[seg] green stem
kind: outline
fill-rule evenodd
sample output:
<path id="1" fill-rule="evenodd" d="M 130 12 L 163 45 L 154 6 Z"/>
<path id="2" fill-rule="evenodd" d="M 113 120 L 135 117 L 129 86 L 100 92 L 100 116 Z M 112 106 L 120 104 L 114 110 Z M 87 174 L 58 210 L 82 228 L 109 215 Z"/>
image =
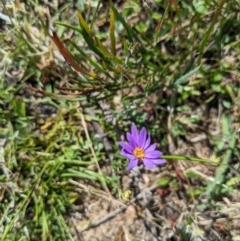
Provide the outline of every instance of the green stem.
<path id="1" fill-rule="evenodd" d="M 218 165 L 218 163 L 213 161 L 210 161 L 205 159 L 192 157 L 180 156 L 174 156 L 166 155 L 162 155 L 161 158 L 169 160 L 184 160 L 196 162 L 203 163 L 205 163 L 213 165 Z"/>

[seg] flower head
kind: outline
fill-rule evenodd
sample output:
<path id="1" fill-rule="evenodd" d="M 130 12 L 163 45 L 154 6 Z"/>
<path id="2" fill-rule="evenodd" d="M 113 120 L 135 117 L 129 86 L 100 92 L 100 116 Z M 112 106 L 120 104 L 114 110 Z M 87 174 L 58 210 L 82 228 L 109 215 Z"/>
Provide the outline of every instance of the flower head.
<path id="1" fill-rule="evenodd" d="M 151 169 L 156 167 L 156 165 L 160 165 L 166 163 L 166 160 L 160 158 L 162 154 L 162 152 L 155 150 L 156 146 L 156 143 L 150 145 L 151 140 L 149 134 L 147 134 L 146 129 L 143 127 L 140 132 L 139 132 L 134 124 L 133 124 L 131 128 L 131 133 L 127 132 L 126 138 L 127 136 L 128 143 L 122 142 L 124 141 L 119 142 L 119 143 L 122 148 L 120 154 L 126 157 L 130 160 L 130 162 L 127 168 L 127 170 L 129 170 L 135 167 L 138 163 L 142 163 L 147 167 Z"/>

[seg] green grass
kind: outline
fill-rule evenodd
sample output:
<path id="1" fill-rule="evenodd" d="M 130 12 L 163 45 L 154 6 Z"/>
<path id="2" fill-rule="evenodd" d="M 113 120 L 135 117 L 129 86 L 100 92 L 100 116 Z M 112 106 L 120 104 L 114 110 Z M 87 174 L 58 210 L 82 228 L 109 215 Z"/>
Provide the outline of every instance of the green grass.
<path id="1" fill-rule="evenodd" d="M 237 189 L 232 183 L 236 174 L 229 169 L 229 162 L 234 170 L 238 169 L 239 148 L 237 147 L 236 134 L 239 122 L 239 79 L 240 75 L 239 60 L 239 29 L 240 25 L 238 1 L 173 1 L 168 5 L 163 1 L 150 2 L 148 6 L 142 6 L 136 1 L 129 1 L 117 7 L 110 3 L 104 12 L 99 1 L 92 1 L 92 6 L 85 5 L 78 1 L 77 10 L 70 3 L 59 5 L 55 0 L 49 8 L 43 8 L 41 1 L 30 1 L 25 4 L 6 5 L 2 2 L 3 13 L 9 16 L 11 20 L 0 33 L 1 65 L 0 88 L 0 137 L 4 142 L 2 148 L 0 180 L 1 193 L 0 216 L 1 240 L 76 240 L 66 219 L 67 213 L 74 212 L 75 204 L 81 198 L 76 191 L 75 180 L 84 187 L 88 185 L 115 198 L 121 191 L 120 180 L 125 171 L 127 161 L 120 156 L 118 142 L 133 123 L 140 127 L 145 126 L 169 161 L 179 160 L 217 166 L 211 182 L 207 184 L 199 172 L 194 169 L 185 170 L 189 180 L 198 178 L 202 188 L 192 186 L 192 192 L 188 190 L 187 194 L 195 198 L 205 192 L 208 196 L 207 202 L 203 204 L 209 208 L 218 200 Z M 183 144 L 188 142 L 187 136 L 206 131 L 208 145 L 213 154 L 206 157 L 186 156 L 170 152 L 179 150 Z M 51 25 L 56 34 L 71 54 L 67 63 L 53 42 Z M 208 131 L 212 109 L 218 110 L 214 117 L 220 130 Z M 169 178 L 164 185 L 176 186 L 179 180 Z M 187 234 L 182 232 L 183 241 Z"/>

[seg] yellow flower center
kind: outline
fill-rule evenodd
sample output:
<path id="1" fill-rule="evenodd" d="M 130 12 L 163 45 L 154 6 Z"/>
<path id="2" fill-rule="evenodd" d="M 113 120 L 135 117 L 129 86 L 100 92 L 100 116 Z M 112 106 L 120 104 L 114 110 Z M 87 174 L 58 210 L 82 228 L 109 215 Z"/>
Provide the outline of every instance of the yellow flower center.
<path id="1" fill-rule="evenodd" d="M 133 153 L 137 158 L 142 159 L 144 158 L 145 154 L 143 149 L 138 147 L 136 147 L 134 151 L 133 152 Z"/>

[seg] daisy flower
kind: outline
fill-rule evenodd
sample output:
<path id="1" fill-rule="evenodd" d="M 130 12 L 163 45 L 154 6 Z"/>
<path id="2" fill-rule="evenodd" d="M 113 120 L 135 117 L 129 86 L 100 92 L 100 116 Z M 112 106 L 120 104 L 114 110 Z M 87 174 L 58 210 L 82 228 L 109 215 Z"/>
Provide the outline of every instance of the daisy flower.
<path id="1" fill-rule="evenodd" d="M 161 165 L 166 163 L 166 160 L 160 158 L 162 154 L 162 152 L 155 150 L 156 146 L 156 143 L 150 145 L 151 139 L 145 128 L 143 127 L 140 132 L 138 131 L 136 126 L 133 124 L 131 128 L 131 133 L 127 132 L 126 136 L 128 141 L 128 143 L 122 141 L 118 143 L 122 148 L 120 154 L 130 160 L 128 167 L 127 165 L 127 170 L 129 170 L 133 168 L 139 164 L 137 163 L 142 163 L 148 168 L 152 169 L 156 167 L 156 165 Z"/>

